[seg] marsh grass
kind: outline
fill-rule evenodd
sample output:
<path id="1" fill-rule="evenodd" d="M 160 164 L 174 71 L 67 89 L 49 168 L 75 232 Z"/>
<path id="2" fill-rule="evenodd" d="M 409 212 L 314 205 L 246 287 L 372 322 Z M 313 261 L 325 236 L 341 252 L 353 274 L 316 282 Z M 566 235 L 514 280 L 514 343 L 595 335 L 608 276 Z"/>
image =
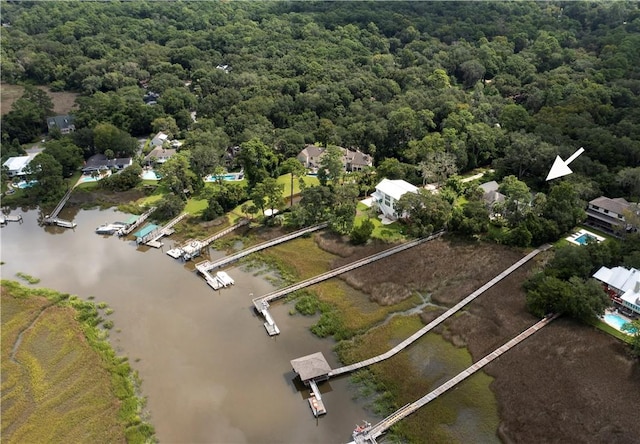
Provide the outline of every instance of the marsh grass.
<path id="1" fill-rule="evenodd" d="M 3 442 L 12 443 L 35 442 L 122 442 L 141 443 L 154 441 L 154 429 L 142 419 L 143 400 L 136 395 L 140 381 L 125 359 L 116 355 L 107 340 L 107 332 L 99 327 L 102 322 L 95 304 L 72 296 L 45 289 L 25 287 L 16 282 L 3 280 L 2 285 L 2 423 Z"/>
<path id="2" fill-rule="evenodd" d="M 15 275 L 24 281 L 30 284 L 36 284 L 40 282 L 40 279 L 32 276 L 25 273 L 19 272 L 18 271 Z"/>

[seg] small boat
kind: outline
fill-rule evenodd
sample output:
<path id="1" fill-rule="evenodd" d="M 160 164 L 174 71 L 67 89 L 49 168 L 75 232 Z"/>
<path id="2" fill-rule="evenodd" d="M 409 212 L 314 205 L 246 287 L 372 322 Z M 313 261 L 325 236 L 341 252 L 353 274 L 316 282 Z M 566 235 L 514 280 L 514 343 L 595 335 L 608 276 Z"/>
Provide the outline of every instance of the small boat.
<path id="1" fill-rule="evenodd" d="M 114 223 L 108 224 L 104 224 L 98 227 L 95 231 L 97 234 L 106 235 L 111 235 L 122 229 L 126 227 L 126 224 L 125 224 L 121 222 L 116 222 Z"/>

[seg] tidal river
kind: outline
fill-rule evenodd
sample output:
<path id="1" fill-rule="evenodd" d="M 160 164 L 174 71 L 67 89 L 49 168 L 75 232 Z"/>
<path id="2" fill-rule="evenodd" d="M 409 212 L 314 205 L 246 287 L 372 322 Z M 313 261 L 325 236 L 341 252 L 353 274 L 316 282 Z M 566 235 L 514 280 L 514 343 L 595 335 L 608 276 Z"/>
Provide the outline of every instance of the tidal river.
<path id="1" fill-rule="evenodd" d="M 37 226 L 37 211 L 22 212 L 24 223 L 10 223 L 0 231 L 1 240 L 2 278 L 19 280 L 14 274 L 22 272 L 41 279 L 38 285 L 107 303 L 115 311 L 110 317 L 115 323 L 110 340 L 118 352 L 129 357 L 132 366 L 142 377 L 142 394 L 148 398 L 147 406 L 160 443 L 339 443 L 349 441 L 355 425 L 364 419 L 375 420 L 354 399 L 356 392 L 346 376 L 320 384 L 328 414 L 316 420 L 305 398 L 309 393 L 294 386 L 290 360 L 319 351 L 323 352 L 332 367 L 340 365 L 332 351 L 333 341 L 316 339 L 308 330 L 314 319 L 288 315 L 290 307 L 278 301 L 270 310 L 282 333 L 278 337 L 270 338 L 252 308 L 251 298 L 273 290 L 272 284 L 236 266 L 226 270 L 236 283 L 229 288 L 214 292 L 193 270 L 193 264 L 184 264 L 164 254 L 174 243 L 166 238 L 163 250 L 137 248 L 135 242 L 95 234 L 95 228 L 104 223 L 125 219 L 129 216 L 112 210 L 83 210 L 73 215 L 60 214 L 77 222 L 75 230 Z"/>

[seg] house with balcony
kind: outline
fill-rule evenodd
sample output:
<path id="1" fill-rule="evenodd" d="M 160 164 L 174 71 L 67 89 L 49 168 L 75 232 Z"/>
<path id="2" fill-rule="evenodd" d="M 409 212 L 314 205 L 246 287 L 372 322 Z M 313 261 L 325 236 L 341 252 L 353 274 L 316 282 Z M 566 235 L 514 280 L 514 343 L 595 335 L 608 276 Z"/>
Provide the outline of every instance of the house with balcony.
<path id="1" fill-rule="evenodd" d="M 624 267 L 618 267 L 610 268 L 603 266 L 593 275 L 593 278 L 603 283 L 604 288 L 614 305 L 625 314 L 634 318 L 640 317 L 640 271 L 634 268 L 628 269 Z"/>
<path id="2" fill-rule="evenodd" d="M 629 202 L 623 198 L 610 198 L 602 196 L 589 202 L 586 212 L 587 216 L 587 224 L 605 231 L 613 233 L 619 232 L 622 230 L 630 230 L 635 228 L 629 225 L 625 219 L 624 213 L 630 210 L 638 211 L 638 205 Z"/>
<path id="3" fill-rule="evenodd" d="M 147 165 L 160 164 L 165 163 L 169 159 L 176 154 L 176 149 L 169 148 L 165 148 L 162 146 L 156 146 L 153 150 L 146 155 L 144 160 Z"/>
<path id="4" fill-rule="evenodd" d="M 418 193 L 418 188 L 417 187 L 403 180 L 390 180 L 385 178 L 375 187 L 376 189 L 374 193 L 372 193 L 373 202 L 386 218 L 390 220 L 395 220 L 404 216 L 396 211 L 396 205 L 399 199 L 408 192 Z"/>

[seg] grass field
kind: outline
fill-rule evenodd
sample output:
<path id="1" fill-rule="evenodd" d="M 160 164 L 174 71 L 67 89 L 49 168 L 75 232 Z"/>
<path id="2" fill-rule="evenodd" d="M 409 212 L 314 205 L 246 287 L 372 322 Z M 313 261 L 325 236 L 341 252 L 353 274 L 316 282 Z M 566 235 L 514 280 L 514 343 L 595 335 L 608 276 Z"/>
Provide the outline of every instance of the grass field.
<path id="1" fill-rule="evenodd" d="M 2 343 L 1 347 L 2 363 L 2 413 L 1 426 L 3 442 L 10 443 L 67 442 L 152 442 L 153 429 L 139 419 L 141 401 L 135 396 L 131 370 L 125 360 L 116 356 L 106 341 L 106 333 L 97 327 L 100 319 L 98 310 L 94 304 L 48 290 L 27 288 L 15 282 L 2 281 Z"/>
<path id="2" fill-rule="evenodd" d="M 78 95 L 77 93 L 67 92 L 51 92 L 45 87 L 39 87 L 48 93 L 53 102 L 54 108 L 54 112 L 56 115 L 69 113 L 75 107 L 75 100 Z M 22 96 L 23 91 L 23 87 L 19 85 L 13 85 L 2 83 L 0 86 L 0 112 L 3 115 L 9 112 L 13 103 Z"/>

